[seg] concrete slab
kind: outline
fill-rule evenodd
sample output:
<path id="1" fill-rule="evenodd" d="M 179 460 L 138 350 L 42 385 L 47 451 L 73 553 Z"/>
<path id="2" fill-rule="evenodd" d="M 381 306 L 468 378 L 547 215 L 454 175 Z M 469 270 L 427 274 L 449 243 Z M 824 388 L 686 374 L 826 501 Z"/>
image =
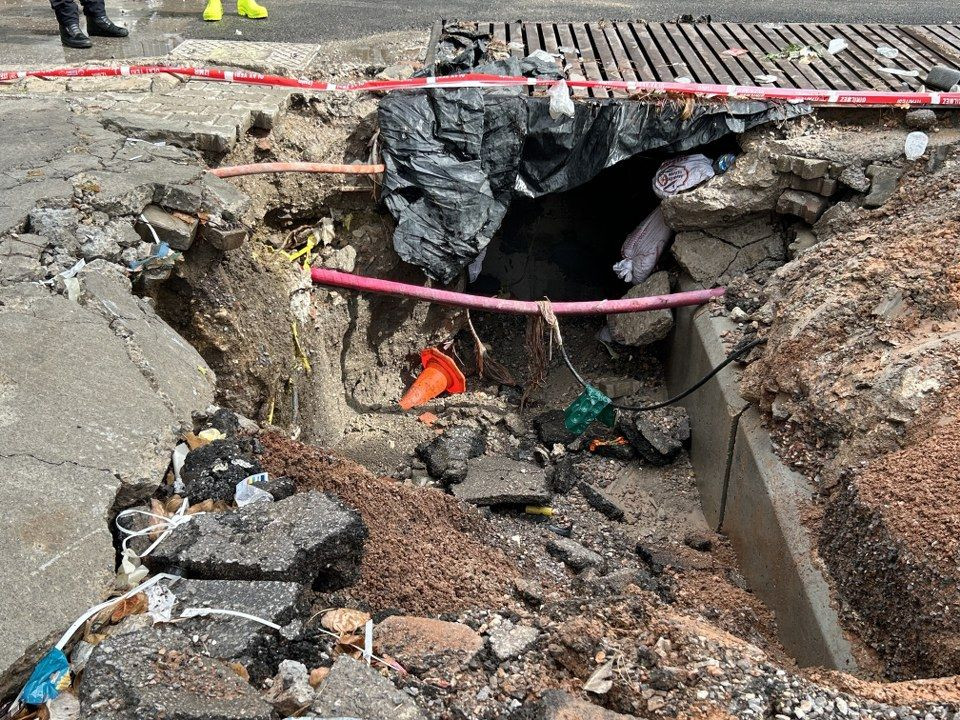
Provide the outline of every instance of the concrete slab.
<path id="1" fill-rule="evenodd" d="M 711 528 L 718 529 L 722 523 L 727 486 L 728 474 L 738 419 L 748 403 L 738 394 L 739 372 L 734 366 L 728 366 L 709 382 L 680 403 L 689 413 L 691 429 L 690 459 L 695 471 L 704 515 Z M 671 396 L 685 390 L 725 359 L 726 352 L 720 341 L 721 333 L 733 328 L 733 323 L 724 317 L 713 317 L 703 308 L 678 308 L 669 361 L 667 365 L 667 388 Z"/>
<path id="2" fill-rule="evenodd" d="M 722 529 L 728 536 L 737 554 L 742 573 L 756 593 L 776 613 L 781 643 L 801 666 L 824 666 L 849 671 L 857 669 L 850 643 L 845 637 L 836 612 L 832 606 L 829 585 L 813 557 L 813 540 L 799 518 L 813 496 L 804 476 L 787 468 L 776 455 L 758 412 L 750 407 L 741 414 L 737 428 Z"/>

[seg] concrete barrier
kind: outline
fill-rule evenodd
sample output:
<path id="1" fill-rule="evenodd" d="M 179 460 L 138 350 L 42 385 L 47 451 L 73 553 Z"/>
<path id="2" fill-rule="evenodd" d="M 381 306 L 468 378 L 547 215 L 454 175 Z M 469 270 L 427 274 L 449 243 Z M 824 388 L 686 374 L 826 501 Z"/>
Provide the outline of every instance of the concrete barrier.
<path id="1" fill-rule="evenodd" d="M 785 466 L 776 455 L 758 412 L 752 407 L 744 411 L 739 420 L 730 470 L 722 530 L 730 539 L 738 558 L 741 571 L 755 592 L 776 613 L 780 641 L 801 666 L 823 666 L 849 671 L 857 669 L 850 642 L 846 639 L 837 614 L 831 603 L 830 587 L 814 556 L 812 539 L 800 516 L 812 499 L 812 489 L 804 477 Z"/>
<path id="2" fill-rule="evenodd" d="M 857 668 L 854 656 L 831 601 L 829 584 L 814 558 L 814 542 L 799 516 L 812 499 L 812 492 L 804 477 L 786 467 L 776 456 L 759 414 L 739 394 L 739 370 L 732 364 L 681 403 L 689 413 L 692 431 L 690 453 L 705 516 L 711 525 L 729 537 L 750 588 L 776 613 L 781 644 L 803 666 L 817 665 L 849 671 Z M 727 317 L 712 317 L 707 308 L 682 308 L 675 310 L 675 325 L 667 371 L 667 387 L 671 396 L 687 388 L 727 357 L 720 337 L 735 326 Z"/>
<path id="3" fill-rule="evenodd" d="M 704 386 L 680 402 L 689 412 L 691 427 L 691 462 L 695 470 L 704 516 L 713 529 L 719 529 L 722 523 L 729 471 L 738 419 L 748 404 L 738 393 L 739 372 L 735 366 L 730 366 Z M 727 317 L 712 317 L 705 308 L 677 308 L 670 360 L 667 365 L 667 388 L 671 396 L 685 390 L 725 359 L 726 352 L 720 341 L 721 333 L 734 328 L 733 323 Z"/>

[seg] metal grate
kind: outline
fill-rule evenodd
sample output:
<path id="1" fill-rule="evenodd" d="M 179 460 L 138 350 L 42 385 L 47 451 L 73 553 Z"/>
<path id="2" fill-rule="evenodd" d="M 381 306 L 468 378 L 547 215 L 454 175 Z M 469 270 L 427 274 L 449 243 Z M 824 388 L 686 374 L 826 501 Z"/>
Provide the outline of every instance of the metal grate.
<path id="1" fill-rule="evenodd" d="M 960 67 L 960 27 L 949 25 L 904 26 L 809 23 L 644 23 L 622 22 L 577 23 L 479 23 L 477 29 L 509 45 L 511 53 L 521 58 L 538 49 L 563 56 L 569 77 L 603 80 L 672 81 L 685 76 L 695 82 L 743 85 L 758 85 L 757 76 L 775 76 L 779 87 L 849 90 L 899 90 L 918 87 L 926 73 L 933 65 L 944 64 Z M 781 56 L 788 48 L 815 47 L 822 52 L 811 63 Z M 618 93 L 604 89 L 579 89 L 574 92 L 579 96 L 612 97 Z M 845 40 L 846 48 L 832 55 L 824 51 L 831 40 Z M 442 23 L 433 30 L 428 57 L 434 59 Z M 883 46 L 897 51 L 891 59 L 876 51 Z"/>

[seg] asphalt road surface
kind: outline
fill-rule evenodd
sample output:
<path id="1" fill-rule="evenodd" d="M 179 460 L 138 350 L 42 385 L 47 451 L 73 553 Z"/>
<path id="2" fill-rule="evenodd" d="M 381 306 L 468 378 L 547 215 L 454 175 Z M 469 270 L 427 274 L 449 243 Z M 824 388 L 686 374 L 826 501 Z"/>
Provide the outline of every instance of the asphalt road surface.
<path id="1" fill-rule="evenodd" d="M 953 0 L 804 0 L 787 4 L 765 0 L 715 0 L 710 4 L 692 0 L 617 2 L 613 0 L 444 0 L 438 3 L 406 2 L 399 0 L 264 0 L 271 13 L 267 20 L 254 21 L 236 18 L 233 0 L 224 0 L 225 16 L 221 23 L 204 23 L 201 18 L 204 0 L 107 0 L 111 16 L 133 29 L 130 39 L 123 41 L 99 41 L 91 51 L 66 51 L 60 45 L 52 12 L 44 0 L 0 0 L 0 68 L 40 63 L 80 62 L 85 60 L 163 55 L 185 38 L 199 38 L 317 43 L 358 38 L 390 31 L 426 28 L 438 19 L 586 21 L 593 20 L 672 20 L 680 14 L 709 14 L 716 20 L 749 22 L 876 22 L 910 24 L 960 23 L 960 4 Z"/>

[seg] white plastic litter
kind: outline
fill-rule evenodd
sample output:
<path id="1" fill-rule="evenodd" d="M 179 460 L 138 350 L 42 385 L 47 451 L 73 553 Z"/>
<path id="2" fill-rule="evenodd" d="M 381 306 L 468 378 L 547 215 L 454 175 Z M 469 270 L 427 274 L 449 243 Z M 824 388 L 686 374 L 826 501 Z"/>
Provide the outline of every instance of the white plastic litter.
<path id="1" fill-rule="evenodd" d="M 149 573 L 148 569 L 142 564 L 138 555 L 131 548 L 126 548 L 123 552 L 121 558 L 120 570 L 118 574 L 117 582 L 123 587 L 133 587 L 139 584 L 147 577 Z"/>
<path id="2" fill-rule="evenodd" d="M 270 478 L 267 472 L 252 475 L 237 483 L 235 487 L 235 494 L 234 499 L 239 508 L 257 502 L 273 502 L 274 498 L 272 494 L 260 488 L 256 487 L 253 483 L 266 482 Z"/>
<path id="3" fill-rule="evenodd" d="M 127 551 L 130 540 L 137 537 L 149 536 L 158 531 L 162 533 L 142 552 L 138 554 L 140 558 L 148 556 L 169 534 L 175 527 L 190 521 L 202 513 L 186 514 L 190 501 L 185 497 L 180 507 L 172 516 L 168 517 L 136 508 L 127 509 L 119 513 L 115 520 L 116 526 L 124 536 L 121 545 L 122 551 Z M 139 515 L 147 517 L 158 522 L 139 530 L 134 530 L 121 524 L 120 519 Z"/>
<path id="4" fill-rule="evenodd" d="M 664 221 L 661 209 L 658 207 L 646 217 L 635 230 L 628 235 L 622 247 L 623 260 L 612 266 L 617 275 L 627 283 L 637 284 L 647 279 L 651 273 L 671 236 L 671 231 Z"/>
<path id="5" fill-rule="evenodd" d="M 877 47 L 876 48 L 876 52 L 883 57 L 890 59 L 896 58 L 899 54 L 899 50 L 887 45 L 882 45 Z"/>
<path id="6" fill-rule="evenodd" d="M 363 657 L 367 664 L 370 665 L 373 657 L 373 636 L 374 624 L 372 620 L 368 620 L 365 624 L 364 629 L 364 644 Z"/>
<path id="7" fill-rule="evenodd" d="M 172 456 L 172 465 L 175 479 L 174 486 L 174 491 L 182 496 L 185 492 L 185 487 L 181 477 L 181 473 L 186 457 L 189 452 L 189 446 L 185 443 L 180 443 L 174 449 Z"/>
<path id="8" fill-rule="evenodd" d="M 227 609 L 213 608 L 188 607 L 183 609 L 178 618 L 186 619 L 214 615 L 224 615 L 254 621 L 276 630 L 281 630 L 281 626 L 260 617 L 246 613 Z"/>
<path id="9" fill-rule="evenodd" d="M 693 154 L 673 158 L 661 164 L 654 177 L 653 186 L 654 192 L 662 199 L 693 188 L 712 178 L 715 174 L 712 161 L 702 154 Z"/>
<path id="10" fill-rule="evenodd" d="M 561 80 L 550 88 L 547 93 L 549 97 L 549 115 L 555 120 L 563 116 L 572 118 L 575 114 L 575 107 L 565 80 Z"/>
<path id="11" fill-rule="evenodd" d="M 914 78 L 919 77 L 919 72 L 916 70 L 906 70 L 882 66 L 877 69 L 883 72 L 900 77 L 909 78 Z"/>
<path id="12" fill-rule="evenodd" d="M 175 594 L 167 587 L 158 584 L 150 587 L 144 591 L 148 600 L 148 612 L 154 623 L 163 622 L 169 622 L 172 617 L 172 611 L 177 599 Z"/>
<path id="13" fill-rule="evenodd" d="M 681 83 L 692 83 L 693 79 L 688 76 L 680 76 L 675 78 L 674 77 L 674 82 Z"/>
<path id="14" fill-rule="evenodd" d="M 849 46 L 846 40 L 841 38 L 835 38 L 830 40 L 827 48 L 827 52 L 832 55 L 836 54 L 844 50 Z"/>
<path id="15" fill-rule="evenodd" d="M 764 84 L 768 84 L 775 83 L 779 80 L 778 76 L 766 74 L 764 75 L 757 75 L 753 78 L 759 83 Z"/>
<path id="16" fill-rule="evenodd" d="M 914 161 L 920 158 L 926 150 L 929 142 L 929 137 L 925 132 L 915 131 L 908 134 L 905 140 L 904 152 L 909 161 Z"/>

